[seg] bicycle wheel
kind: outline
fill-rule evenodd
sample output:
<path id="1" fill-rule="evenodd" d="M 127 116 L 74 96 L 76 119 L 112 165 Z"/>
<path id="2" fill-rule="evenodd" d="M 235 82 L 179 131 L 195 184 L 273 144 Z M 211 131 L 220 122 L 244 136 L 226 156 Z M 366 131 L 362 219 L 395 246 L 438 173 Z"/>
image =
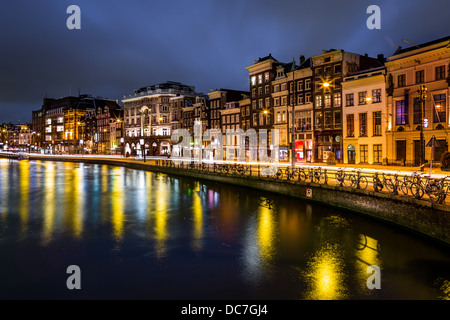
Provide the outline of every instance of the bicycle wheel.
<path id="1" fill-rule="evenodd" d="M 379 192 L 383 189 L 383 185 L 380 182 L 378 178 L 374 178 L 373 181 L 373 187 L 374 191 Z"/>
<path id="2" fill-rule="evenodd" d="M 323 172 L 320 174 L 319 181 L 320 179 L 319 183 L 326 184 L 327 184 L 328 180 L 327 178 L 327 174 L 324 172 Z"/>
<path id="3" fill-rule="evenodd" d="M 409 182 L 407 181 L 402 181 L 404 182 L 400 183 L 400 189 L 405 196 L 407 196 L 409 192 Z"/>
<path id="4" fill-rule="evenodd" d="M 367 178 L 363 176 L 362 175 L 359 179 L 359 185 L 360 189 L 366 190 L 365 189 L 367 188 L 368 184 Z"/>
<path id="5" fill-rule="evenodd" d="M 298 171 L 297 169 L 293 169 L 291 174 L 290 177 L 292 180 L 297 180 L 299 175 Z"/>
<path id="6" fill-rule="evenodd" d="M 339 186 L 341 186 L 343 183 L 343 175 L 342 175 L 338 173 L 336 173 L 335 176 L 336 185 Z"/>
<path id="7" fill-rule="evenodd" d="M 391 179 L 386 179 L 384 183 L 384 184 L 386 188 L 389 193 L 394 193 L 395 187 L 395 186 Z"/>
<path id="8" fill-rule="evenodd" d="M 422 198 L 424 194 L 424 190 L 422 186 L 418 183 L 412 183 L 410 187 L 411 194 L 417 199 L 421 199 Z"/>
<path id="9" fill-rule="evenodd" d="M 437 203 L 440 197 L 441 189 L 438 184 L 434 183 L 428 186 L 427 191 L 429 197 L 432 202 Z"/>
<path id="10" fill-rule="evenodd" d="M 298 174 L 298 180 L 302 182 L 306 180 L 307 178 L 307 177 L 304 171 L 300 171 Z"/>
<path id="11" fill-rule="evenodd" d="M 355 179 L 354 175 L 346 175 L 344 178 L 344 186 L 348 187 L 352 187 L 356 181 L 356 177 Z"/>

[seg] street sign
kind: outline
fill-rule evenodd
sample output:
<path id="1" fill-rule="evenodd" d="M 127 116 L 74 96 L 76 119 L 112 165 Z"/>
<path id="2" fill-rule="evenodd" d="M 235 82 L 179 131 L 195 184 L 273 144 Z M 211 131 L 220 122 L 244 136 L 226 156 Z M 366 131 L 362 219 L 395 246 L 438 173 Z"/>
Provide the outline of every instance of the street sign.
<path id="1" fill-rule="evenodd" d="M 438 141 L 437 140 L 434 135 L 433 135 L 429 142 L 427 143 L 426 147 L 440 147 L 440 145 Z"/>

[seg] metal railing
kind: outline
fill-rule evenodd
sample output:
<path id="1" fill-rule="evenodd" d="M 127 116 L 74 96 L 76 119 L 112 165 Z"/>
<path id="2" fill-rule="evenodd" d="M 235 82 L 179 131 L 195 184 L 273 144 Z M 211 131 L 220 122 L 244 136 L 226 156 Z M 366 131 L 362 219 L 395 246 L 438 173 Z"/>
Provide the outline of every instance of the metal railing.
<path id="1" fill-rule="evenodd" d="M 292 183 L 307 184 L 318 184 L 358 190 L 366 190 L 378 193 L 387 193 L 395 195 L 427 200 L 435 203 L 444 204 L 450 191 L 450 176 L 435 178 L 420 172 L 412 172 L 411 174 L 386 172 L 387 171 L 371 171 L 349 168 L 328 168 L 307 166 L 293 169 L 289 166 L 283 167 L 279 166 L 277 170 L 270 171 L 270 166 L 261 165 L 229 164 L 214 163 L 210 164 L 193 162 L 181 162 L 175 163 L 170 160 L 161 160 L 157 162 L 159 166 L 191 170 L 222 175 L 239 176 L 250 176 L 267 179 L 275 181 L 287 181 Z"/>

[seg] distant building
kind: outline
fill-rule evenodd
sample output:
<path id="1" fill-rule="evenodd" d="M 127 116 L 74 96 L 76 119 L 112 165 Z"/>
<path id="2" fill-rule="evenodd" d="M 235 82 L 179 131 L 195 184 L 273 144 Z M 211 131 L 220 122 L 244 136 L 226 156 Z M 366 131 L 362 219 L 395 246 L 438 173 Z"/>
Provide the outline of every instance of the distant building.
<path id="1" fill-rule="evenodd" d="M 180 116 L 180 108 L 186 105 L 186 101 L 192 101 L 196 95 L 194 86 L 190 86 L 177 82 L 168 81 L 168 82 L 152 85 L 135 90 L 134 92 L 123 97 L 124 109 L 125 152 L 131 155 L 143 155 L 143 147 L 146 150 L 145 155 L 165 155 L 170 154 L 171 144 L 170 139 L 173 128 L 178 127 L 183 120 L 179 118 Z M 179 100 L 175 98 L 182 95 L 185 98 Z M 175 108 L 175 102 L 177 102 L 177 106 Z M 142 146 L 140 142 L 145 142 Z"/>
<path id="2" fill-rule="evenodd" d="M 36 135 L 36 146 L 51 152 L 80 153 L 85 146 L 85 134 L 84 129 L 86 126 L 84 122 L 90 112 L 95 115 L 95 111 L 98 107 L 102 108 L 106 106 L 111 109 L 121 109 L 116 101 L 100 98 L 95 98 L 90 95 L 79 95 L 78 97 L 70 96 L 57 99 L 53 99 L 45 98 L 42 108 L 33 112 L 32 123 L 32 128 Z"/>

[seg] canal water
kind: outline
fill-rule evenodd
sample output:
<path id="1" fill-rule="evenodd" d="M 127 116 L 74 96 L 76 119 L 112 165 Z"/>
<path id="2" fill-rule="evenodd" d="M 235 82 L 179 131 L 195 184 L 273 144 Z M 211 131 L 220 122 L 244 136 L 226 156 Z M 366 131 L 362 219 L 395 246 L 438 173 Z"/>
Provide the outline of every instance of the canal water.
<path id="1" fill-rule="evenodd" d="M 112 166 L 76 163 L 0 160 L 0 299 L 221 299 L 353 300 L 358 299 L 450 299 L 450 250 L 410 233 L 371 219 L 328 207 L 250 189 Z M 69 289 L 68 285 L 80 285 L 80 289 Z M 67 269 L 76 265 L 79 270 Z"/>

